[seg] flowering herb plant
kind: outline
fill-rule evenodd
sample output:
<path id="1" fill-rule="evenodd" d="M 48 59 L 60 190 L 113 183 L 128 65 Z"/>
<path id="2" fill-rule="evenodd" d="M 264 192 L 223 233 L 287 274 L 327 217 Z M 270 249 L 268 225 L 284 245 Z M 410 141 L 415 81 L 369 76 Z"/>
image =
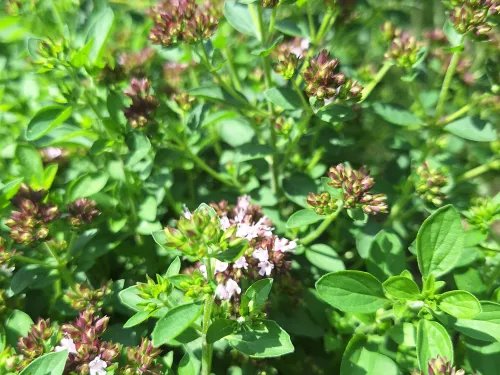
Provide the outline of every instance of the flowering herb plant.
<path id="1" fill-rule="evenodd" d="M 499 22 L 500 3 L 496 0 L 28 0 L 4 0 L 0 16 L 0 375 L 195 375 L 200 374 L 493 375 L 500 369 L 500 183 L 499 98 L 500 85 Z"/>

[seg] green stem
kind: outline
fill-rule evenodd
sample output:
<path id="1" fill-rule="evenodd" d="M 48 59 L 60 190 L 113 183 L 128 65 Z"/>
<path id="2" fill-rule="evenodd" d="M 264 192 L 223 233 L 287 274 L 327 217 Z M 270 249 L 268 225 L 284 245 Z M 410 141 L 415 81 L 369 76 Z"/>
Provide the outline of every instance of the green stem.
<path id="1" fill-rule="evenodd" d="M 310 107 L 309 103 L 304 96 L 304 95 L 300 88 L 295 81 L 295 80 L 291 79 L 292 83 L 294 89 L 300 98 L 301 102 L 306 113 L 311 113 L 312 111 L 312 109 Z"/>
<path id="2" fill-rule="evenodd" d="M 489 94 L 484 94 L 477 99 L 470 103 L 466 105 L 454 113 L 446 117 L 442 120 L 437 123 L 438 126 L 444 126 L 456 120 L 466 114 L 475 107 L 477 106 L 477 104 L 489 96 L 491 95 Z"/>
<path id="3" fill-rule="evenodd" d="M 64 38 L 64 24 L 61 16 L 56 6 L 53 1 L 54 0 L 48 0 L 48 3 L 52 9 L 52 12 L 54 16 L 54 18 L 59 28 L 62 37 L 63 36 Z"/>
<path id="4" fill-rule="evenodd" d="M 492 293 L 495 286 L 495 283 L 499 280 L 500 276 L 500 263 L 497 265 L 496 265 L 491 277 L 490 278 L 487 284 L 487 295 L 491 294 Z"/>
<path id="5" fill-rule="evenodd" d="M 463 37 L 458 47 L 459 49 L 455 52 L 454 52 L 446 73 L 441 90 L 436 109 L 436 113 L 435 117 L 436 121 L 439 120 L 443 113 L 445 104 L 448 96 L 448 93 L 453 76 L 459 61 L 462 50 L 464 37 Z"/>
<path id="6" fill-rule="evenodd" d="M 311 2 L 308 1 L 307 4 L 307 13 L 309 26 L 309 30 L 311 38 L 314 40 L 316 36 L 316 32 L 315 28 L 313 15 L 312 13 Z"/>
<path id="7" fill-rule="evenodd" d="M 393 65 L 393 63 L 385 62 L 372 81 L 367 85 L 363 91 L 363 96 L 361 102 L 365 101 L 371 93 L 375 88 L 381 81 L 391 68 Z"/>
<path id="8" fill-rule="evenodd" d="M 271 39 L 273 31 L 274 31 L 275 23 L 276 21 L 277 7 L 273 7 L 272 11 L 269 28 L 268 31 L 269 38 L 270 40 Z"/>
<path id="9" fill-rule="evenodd" d="M 455 183 L 457 183 L 469 180 L 487 172 L 491 170 L 492 169 L 499 169 L 500 167 L 500 159 L 495 159 L 483 165 L 482 165 L 472 169 L 466 172 L 460 176 L 455 179 Z"/>
<path id="10" fill-rule="evenodd" d="M 51 268 L 53 267 L 51 266 L 46 264 L 45 262 L 29 257 L 17 255 L 16 255 L 13 257 L 14 261 L 17 261 L 29 264 L 36 264 L 44 267 Z"/>
<path id="11" fill-rule="evenodd" d="M 202 331 L 202 366 L 201 375 L 211 375 L 211 369 L 212 357 L 213 345 L 208 343 L 207 336 L 208 330 L 211 323 L 211 317 L 213 305 L 213 296 L 207 295 L 204 306 L 203 316 Z M 207 258 L 205 264 L 207 272 L 207 280 L 209 283 L 212 281 L 213 277 L 212 263 L 210 258 Z"/>
<path id="12" fill-rule="evenodd" d="M 58 269 L 61 276 L 65 281 L 71 288 L 71 289 L 76 290 L 75 287 L 75 281 L 74 281 L 72 276 L 68 269 L 66 267 L 66 263 L 59 258 L 57 254 L 50 246 L 47 242 L 44 242 L 43 244 L 48 253 L 55 259 L 58 264 Z"/>
<path id="13" fill-rule="evenodd" d="M 295 137 L 291 143 L 287 148 L 284 156 L 281 163 L 281 169 L 285 167 L 289 160 L 291 156 L 291 155 L 306 132 L 308 128 L 308 124 L 313 114 L 312 112 L 309 112 L 303 119 L 301 123 L 299 123 L 298 128 L 298 133 Z"/>
<path id="14" fill-rule="evenodd" d="M 300 240 L 299 242 L 303 245 L 307 245 L 317 239 L 330 225 L 338 216 L 342 210 L 344 208 L 340 205 L 337 210 L 326 218 L 325 219 L 316 229 L 307 236 Z"/>
<path id="15" fill-rule="evenodd" d="M 231 78 L 233 84 L 236 89 L 241 91 L 242 87 L 239 79 L 237 75 L 236 69 L 235 69 L 233 60 L 232 53 L 229 47 L 227 45 L 226 48 L 225 48 L 228 66 L 228 68 Z"/>
<path id="16" fill-rule="evenodd" d="M 331 8 L 329 8 L 324 18 L 323 19 L 318 32 L 313 39 L 313 44 L 317 44 L 320 43 L 326 33 L 327 33 L 329 24 L 334 12 Z"/>
<path id="17" fill-rule="evenodd" d="M 405 206 L 410 199 L 411 201 L 413 194 L 412 195 L 413 186 L 413 182 L 411 176 L 407 180 L 404 186 L 400 197 L 390 211 L 390 213 L 386 223 L 387 225 L 391 224 Z"/>
<path id="18" fill-rule="evenodd" d="M 192 160 L 203 170 L 213 177 L 215 179 L 231 187 L 239 187 L 239 185 L 235 185 L 230 179 L 228 179 L 221 175 L 213 169 L 200 158 L 190 150 L 190 148 L 186 146 L 185 150 L 189 155 Z"/>

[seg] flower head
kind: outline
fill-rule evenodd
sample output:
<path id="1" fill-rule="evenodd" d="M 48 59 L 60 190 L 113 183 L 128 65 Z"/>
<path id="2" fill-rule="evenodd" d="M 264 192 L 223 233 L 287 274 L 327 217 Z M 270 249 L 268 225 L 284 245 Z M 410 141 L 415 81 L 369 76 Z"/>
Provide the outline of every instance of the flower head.
<path id="1" fill-rule="evenodd" d="M 106 373 L 107 363 L 100 358 L 100 356 L 96 356 L 91 362 L 89 362 L 88 368 L 89 366 L 90 375 L 106 375 Z"/>
<path id="2" fill-rule="evenodd" d="M 91 222 L 102 213 L 96 209 L 96 202 L 92 200 L 85 198 L 80 198 L 75 201 L 67 205 L 69 212 L 68 220 L 72 226 L 76 229 L 80 228 L 86 224 L 92 223 Z"/>
<path id="3" fill-rule="evenodd" d="M 57 352 L 61 351 L 66 350 L 71 354 L 78 354 L 74 341 L 69 337 L 65 337 L 61 339 L 59 346 L 56 346 L 54 350 Z"/>
<path id="4" fill-rule="evenodd" d="M 150 93 L 151 85 L 150 81 L 145 78 L 141 79 L 133 78 L 130 83 L 131 88 L 124 93 L 132 100 L 132 104 L 124 110 L 125 117 L 127 118 L 132 128 L 142 128 L 152 122 L 153 120 L 152 116 L 159 104 L 157 99 Z"/>

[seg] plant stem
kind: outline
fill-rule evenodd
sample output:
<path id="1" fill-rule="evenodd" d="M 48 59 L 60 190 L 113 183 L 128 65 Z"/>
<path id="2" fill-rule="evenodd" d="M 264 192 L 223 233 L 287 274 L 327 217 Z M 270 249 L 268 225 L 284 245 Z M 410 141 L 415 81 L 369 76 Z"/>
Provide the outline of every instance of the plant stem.
<path id="1" fill-rule="evenodd" d="M 269 41 L 271 41 L 272 34 L 274 30 L 276 20 L 277 8 L 278 7 L 274 7 L 273 9 L 272 7 L 272 12 L 271 16 L 270 23 L 268 31 L 269 37 Z"/>
<path id="2" fill-rule="evenodd" d="M 485 94 L 481 96 L 481 97 L 466 105 L 454 113 L 446 117 L 442 120 L 437 123 L 438 126 L 444 126 L 450 123 L 466 114 L 472 109 L 480 102 L 489 96 L 491 95 L 489 94 Z"/>
<path id="3" fill-rule="evenodd" d="M 32 264 L 36 264 L 44 267 L 51 268 L 52 268 L 52 266 L 48 265 L 44 262 L 33 258 L 19 255 L 16 255 L 13 257 L 14 261 L 19 261 L 25 263 Z"/>
<path id="4" fill-rule="evenodd" d="M 413 182 L 411 176 L 409 176 L 404 185 L 401 195 L 394 205 L 391 210 L 388 218 L 386 224 L 387 225 L 391 224 L 398 215 L 400 211 L 404 208 L 406 204 L 412 197 Z"/>
<path id="5" fill-rule="evenodd" d="M 71 288 L 71 289 L 75 290 L 75 282 L 71 274 L 67 268 L 65 262 L 60 259 L 57 254 L 50 246 L 47 242 L 44 242 L 43 244 L 48 253 L 55 259 L 58 264 L 57 270 L 58 269 L 61 276 Z"/>
<path id="6" fill-rule="evenodd" d="M 301 102 L 306 113 L 311 113 L 312 111 L 312 109 L 310 107 L 309 103 L 304 96 L 304 95 L 300 88 L 295 81 L 295 80 L 292 79 L 291 81 L 294 89 L 300 98 Z"/>
<path id="7" fill-rule="evenodd" d="M 52 0 L 48 0 L 48 3 L 52 9 L 52 13 L 60 31 L 62 37 L 64 37 L 64 24 L 58 9 L 54 3 L 54 1 Z"/>
<path id="8" fill-rule="evenodd" d="M 312 232 L 310 234 L 299 241 L 302 245 L 307 245 L 317 239 L 330 225 L 338 216 L 342 210 L 344 208 L 340 205 L 336 211 L 325 218 L 323 222 Z"/>
<path id="9" fill-rule="evenodd" d="M 460 56 L 462 51 L 464 37 L 463 36 L 459 46 L 459 51 L 454 52 L 451 60 L 446 72 L 437 105 L 436 110 L 435 120 L 438 121 L 442 115 L 444 110 L 444 106 L 448 97 L 448 93 L 453 76 L 459 61 Z"/>
<path id="10" fill-rule="evenodd" d="M 228 66 L 228 68 L 231 78 L 233 84 L 237 90 L 241 90 L 242 88 L 240 81 L 237 75 L 237 73 L 235 69 L 231 50 L 227 45 L 225 48 Z"/>
<path id="11" fill-rule="evenodd" d="M 307 13 L 309 26 L 309 30 L 311 38 L 314 40 L 316 36 L 316 32 L 315 28 L 313 15 L 312 13 L 311 2 L 308 1 L 307 4 Z"/>
<path id="12" fill-rule="evenodd" d="M 500 167 L 500 159 L 495 159 L 483 165 L 482 165 L 472 169 L 466 172 L 460 176 L 455 179 L 455 183 L 457 183 L 465 181 L 476 177 L 487 172 L 492 169 L 499 169 Z"/>
<path id="13" fill-rule="evenodd" d="M 226 178 L 217 172 L 213 169 L 200 158 L 195 154 L 194 154 L 190 148 L 186 145 L 185 150 L 189 155 L 192 160 L 203 170 L 213 177 L 215 179 L 231 187 L 240 187 L 239 185 L 235 185 L 232 181 Z"/>
<path id="14" fill-rule="evenodd" d="M 208 343 L 207 339 L 207 335 L 208 331 L 211 321 L 211 317 L 213 305 L 213 296 L 207 296 L 204 306 L 203 318 L 202 329 L 202 366 L 201 375 L 210 375 L 211 366 L 213 345 Z M 205 265 L 207 270 L 207 280 L 210 284 L 213 278 L 212 263 L 210 258 L 208 258 Z"/>
<path id="15" fill-rule="evenodd" d="M 383 78 L 386 75 L 393 65 L 392 63 L 387 62 L 382 65 L 382 66 L 372 81 L 367 85 L 363 91 L 363 96 L 361 102 L 365 101 L 371 93 L 380 82 Z"/>
<path id="16" fill-rule="evenodd" d="M 293 140 L 289 146 L 288 146 L 281 162 L 281 168 L 284 168 L 288 162 L 290 158 L 292 153 L 306 132 L 308 128 L 308 123 L 311 118 L 313 114 L 311 110 L 305 117 L 304 117 L 301 123 L 299 123 L 298 128 L 298 133 Z"/>

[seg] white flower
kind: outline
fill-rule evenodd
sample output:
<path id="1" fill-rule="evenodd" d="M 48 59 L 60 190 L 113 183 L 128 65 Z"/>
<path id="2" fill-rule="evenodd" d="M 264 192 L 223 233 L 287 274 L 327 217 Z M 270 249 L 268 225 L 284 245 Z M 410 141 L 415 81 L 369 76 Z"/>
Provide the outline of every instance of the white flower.
<path id="1" fill-rule="evenodd" d="M 229 265 L 229 263 L 224 262 L 217 260 L 216 261 L 214 273 L 214 274 L 218 272 L 225 272 Z M 202 273 L 205 278 L 207 278 L 207 272 L 206 267 L 205 265 L 201 265 L 199 268 L 200 272 Z"/>
<path id="2" fill-rule="evenodd" d="M 237 283 L 233 280 L 232 279 L 228 279 L 225 285 L 221 283 L 217 287 L 215 292 L 217 297 L 222 300 L 228 300 L 235 294 L 239 294 L 241 293 L 241 289 Z"/>
<path id="3" fill-rule="evenodd" d="M 64 350 L 68 350 L 69 353 L 74 354 L 78 354 L 76 347 L 73 340 L 72 339 L 68 337 L 63 337 L 60 342 L 60 346 L 56 346 L 54 350 L 57 352 Z"/>
<path id="4" fill-rule="evenodd" d="M 231 224 L 227 216 L 223 216 L 220 220 L 223 230 L 226 231 L 231 225 Z"/>
<path id="5" fill-rule="evenodd" d="M 252 256 L 262 262 L 268 261 L 269 259 L 269 255 L 267 250 L 265 249 L 256 249 L 252 254 Z"/>
<path id="6" fill-rule="evenodd" d="M 274 267 L 274 264 L 266 260 L 267 261 L 262 261 L 258 263 L 259 271 L 259 275 L 262 276 L 267 275 L 265 276 L 270 276 L 272 271 Z"/>
<path id="7" fill-rule="evenodd" d="M 255 238 L 260 237 L 268 237 L 272 236 L 272 232 L 273 228 L 265 225 L 264 223 L 267 219 L 266 217 L 262 217 L 257 223 L 252 224 L 244 223 L 240 223 L 236 232 L 236 236 L 240 238 L 245 238 L 250 241 Z"/>
<path id="8" fill-rule="evenodd" d="M 106 371 L 105 368 L 107 367 L 107 363 L 105 361 L 101 360 L 100 356 L 98 356 L 92 360 L 89 364 L 90 375 L 106 375 Z"/>
<path id="9" fill-rule="evenodd" d="M 184 205 L 183 210 L 183 215 L 186 219 L 191 220 L 192 216 L 192 214 L 189 209 L 188 209 L 186 205 Z"/>
<path id="10" fill-rule="evenodd" d="M 244 268 L 244 269 L 248 269 L 248 264 L 246 259 L 245 256 L 241 256 L 240 258 L 235 261 L 234 266 L 235 267 L 239 269 Z"/>
<path id="11" fill-rule="evenodd" d="M 290 241 L 285 238 L 281 238 L 283 239 L 276 238 L 275 240 L 274 247 L 274 251 L 285 252 L 295 252 L 296 246 L 297 248 L 297 243 L 294 241 Z"/>
<path id="12" fill-rule="evenodd" d="M 308 50 L 309 46 L 310 43 L 308 39 L 301 39 L 300 43 L 297 47 L 296 45 L 291 47 L 290 52 L 298 57 L 302 57 L 304 54 L 304 52 Z"/>
<path id="13" fill-rule="evenodd" d="M 54 147 L 48 147 L 44 149 L 45 156 L 46 154 L 48 158 L 53 159 L 54 159 L 62 155 L 62 151 L 60 148 Z"/>
<path id="14" fill-rule="evenodd" d="M 237 203 L 235 207 L 236 214 L 235 218 L 234 218 L 236 222 L 241 223 L 244 219 L 247 213 L 247 211 L 250 205 L 250 197 L 247 195 L 243 195 L 245 196 L 240 196 L 237 201 Z"/>

